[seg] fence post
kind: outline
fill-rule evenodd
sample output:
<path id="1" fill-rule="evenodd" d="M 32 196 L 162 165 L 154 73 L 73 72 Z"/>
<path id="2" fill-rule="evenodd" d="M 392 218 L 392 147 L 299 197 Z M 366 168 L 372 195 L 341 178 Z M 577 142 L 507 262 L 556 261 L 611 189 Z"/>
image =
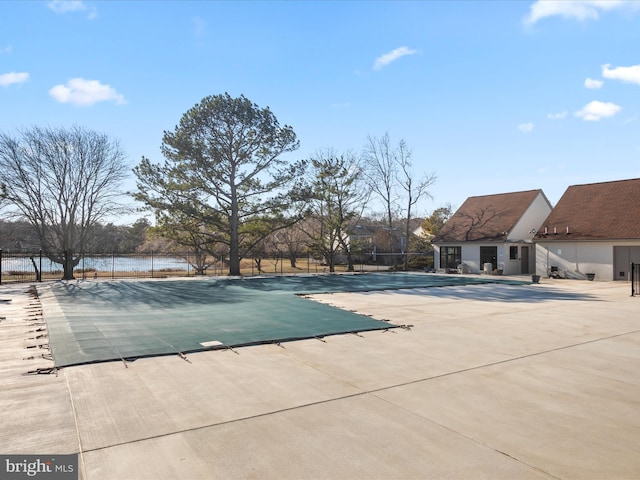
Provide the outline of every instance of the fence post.
<path id="1" fill-rule="evenodd" d="M 39 249 L 39 271 L 40 273 L 39 278 L 39 282 L 42 282 L 42 253 L 43 255 L 42 249 Z"/>
<path id="2" fill-rule="evenodd" d="M 152 249 L 151 254 L 151 278 L 154 278 L 154 253 Z"/>
<path id="3" fill-rule="evenodd" d="M 0 286 L 2 283 L 2 254 L 3 250 L 1 248 L 0 250 Z"/>
<path id="4" fill-rule="evenodd" d="M 631 296 L 634 297 L 635 295 L 635 286 L 636 278 L 635 264 L 631 262 Z"/>

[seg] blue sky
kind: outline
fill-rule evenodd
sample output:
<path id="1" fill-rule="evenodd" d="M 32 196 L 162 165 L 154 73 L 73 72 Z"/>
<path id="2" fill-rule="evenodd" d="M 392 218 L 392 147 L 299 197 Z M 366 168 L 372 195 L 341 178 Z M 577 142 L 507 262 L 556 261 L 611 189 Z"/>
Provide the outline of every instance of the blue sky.
<path id="1" fill-rule="evenodd" d="M 308 158 L 320 149 L 361 152 L 369 135 L 379 137 L 388 132 L 393 142 L 404 139 L 412 150 L 416 177 L 422 172 L 435 172 L 439 179 L 430 191 L 434 198 L 421 204 L 421 215 L 449 202 L 457 208 L 467 197 L 541 188 L 554 204 L 569 185 L 640 177 L 640 1 L 506 1 L 370 1 L 237 1 L 139 1 L 0 1 L 0 130 L 12 134 L 20 127 L 82 125 L 118 138 L 133 168 L 143 155 L 159 163 L 163 130 L 173 130 L 182 114 L 205 96 L 225 93 L 245 96 L 262 107 L 269 106 L 281 123 L 293 126 L 302 146 L 291 158 Z M 134 188 L 133 174 L 126 188 Z"/>

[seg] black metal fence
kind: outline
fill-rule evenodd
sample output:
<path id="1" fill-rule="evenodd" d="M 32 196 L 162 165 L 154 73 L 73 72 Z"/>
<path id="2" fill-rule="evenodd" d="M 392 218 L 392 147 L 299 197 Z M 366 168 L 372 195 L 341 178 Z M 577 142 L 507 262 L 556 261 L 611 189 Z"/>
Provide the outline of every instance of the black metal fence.
<path id="1" fill-rule="evenodd" d="M 196 258 L 192 252 L 170 253 L 151 253 L 130 254 L 82 254 L 74 270 L 74 278 L 82 279 L 160 278 L 194 276 L 199 274 Z M 17 283 L 59 280 L 63 275 L 62 265 L 51 261 L 42 251 L 28 252 L 22 251 L 14 252 L 0 250 L 0 283 Z M 299 257 L 292 263 L 290 258 L 281 255 L 258 259 L 243 259 L 241 263 L 241 274 L 246 275 L 305 273 L 329 273 L 329 266 L 320 260 L 309 257 Z M 367 256 L 355 256 L 353 266 L 355 271 L 385 271 L 390 269 L 390 259 L 379 253 L 375 262 Z M 200 275 L 216 276 L 228 274 L 228 259 L 223 255 L 217 257 L 211 256 L 205 259 L 207 267 Z M 409 253 L 410 268 L 421 270 L 433 265 L 433 256 L 420 253 Z M 335 266 L 337 271 L 346 271 L 348 267 L 345 262 Z M 395 259 L 400 268 L 403 264 L 402 259 Z"/>
<path id="2" fill-rule="evenodd" d="M 631 263 L 631 296 L 640 295 L 640 264 Z"/>
<path id="3" fill-rule="evenodd" d="M 190 252 L 180 253 L 151 253 L 138 254 L 89 254 L 81 255 L 77 264 L 74 268 L 75 279 L 104 278 L 158 278 L 172 276 L 193 276 L 198 272 L 194 255 Z M 32 252 L 9 252 L 0 250 L 0 284 L 14 282 L 31 282 L 47 280 L 60 280 L 63 275 L 63 269 L 61 264 L 51 261 L 42 251 Z M 225 264 L 225 258 L 207 258 L 207 264 L 206 275 L 221 275 Z"/>

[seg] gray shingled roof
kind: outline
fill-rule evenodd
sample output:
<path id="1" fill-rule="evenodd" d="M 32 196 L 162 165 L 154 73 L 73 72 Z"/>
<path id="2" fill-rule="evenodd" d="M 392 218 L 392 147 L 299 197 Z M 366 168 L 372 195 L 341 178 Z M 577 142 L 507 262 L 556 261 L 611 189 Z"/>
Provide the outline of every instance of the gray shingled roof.
<path id="1" fill-rule="evenodd" d="M 571 186 L 567 189 L 555 207 L 542 225 L 535 237 L 535 241 L 551 240 L 557 241 L 596 240 L 615 240 L 640 239 L 640 179 L 626 180 Z"/>
<path id="2" fill-rule="evenodd" d="M 446 223 L 432 242 L 439 243 L 474 241 L 502 241 L 506 239 L 508 233 L 523 215 L 542 190 L 538 189 L 528 191 L 469 197 Z"/>

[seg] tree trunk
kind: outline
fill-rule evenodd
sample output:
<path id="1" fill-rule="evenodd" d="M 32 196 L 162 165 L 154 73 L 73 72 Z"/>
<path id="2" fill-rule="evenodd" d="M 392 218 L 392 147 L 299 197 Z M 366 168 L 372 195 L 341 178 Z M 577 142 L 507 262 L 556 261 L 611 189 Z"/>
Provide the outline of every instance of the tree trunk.
<path id="1" fill-rule="evenodd" d="M 407 209 L 407 213 L 405 231 L 405 239 L 404 260 L 404 271 L 408 271 L 408 254 L 409 250 L 410 230 L 411 206 L 411 195 L 409 198 L 409 204 Z"/>
<path id="2" fill-rule="evenodd" d="M 237 242 L 236 245 L 231 247 L 230 253 L 229 266 L 229 276 L 241 276 L 240 267 L 240 260 L 239 256 Z"/>
<path id="3" fill-rule="evenodd" d="M 36 281 L 39 282 L 41 281 L 41 275 L 40 271 L 39 271 L 34 258 L 33 256 L 30 256 L 30 259 L 33 265 L 36 275 Z"/>
<path id="4" fill-rule="evenodd" d="M 73 257 L 70 251 L 66 250 L 64 253 L 63 270 L 63 276 L 62 280 L 75 280 L 74 273 L 74 266 Z"/>
<path id="5" fill-rule="evenodd" d="M 201 251 L 197 250 L 194 253 L 194 261 L 195 265 L 194 266 L 196 271 L 195 274 L 197 276 L 201 276 L 205 275 L 206 269 L 208 267 L 206 264 L 206 253 Z M 189 261 L 188 256 L 186 261 Z"/>
<path id="6" fill-rule="evenodd" d="M 387 215 L 389 234 L 389 249 L 391 256 L 393 270 L 397 270 L 397 259 L 395 255 L 395 246 L 393 230 L 393 218 L 391 208 L 391 204 L 390 201 L 387 205 Z"/>
<path id="7" fill-rule="evenodd" d="M 343 249 L 346 255 L 348 267 L 347 265 L 347 272 L 351 272 L 355 271 L 354 266 L 353 257 L 351 248 L 348 247 L 345 242 L 341 242 L 343 243 Z"/>
<path id="8" fill-rule="evenodd" d="M 330 273 L 334 273 L 335 272 L 334 253 L 335 252 L 331 251 L 328 257 L 329 271 Z"/>
<path id="9" fill-rule="evenodd" d="M 230 227 L 230 241 L 229 264 L 229 276 L 240 276 L 239 234 L 239 209 L 236 189 L 235 185 L 232 185 L 231 204 L 231 213 L 229 221 Z M 232 174 L 232 178 L 235 178 L 235 174 Z"/>

